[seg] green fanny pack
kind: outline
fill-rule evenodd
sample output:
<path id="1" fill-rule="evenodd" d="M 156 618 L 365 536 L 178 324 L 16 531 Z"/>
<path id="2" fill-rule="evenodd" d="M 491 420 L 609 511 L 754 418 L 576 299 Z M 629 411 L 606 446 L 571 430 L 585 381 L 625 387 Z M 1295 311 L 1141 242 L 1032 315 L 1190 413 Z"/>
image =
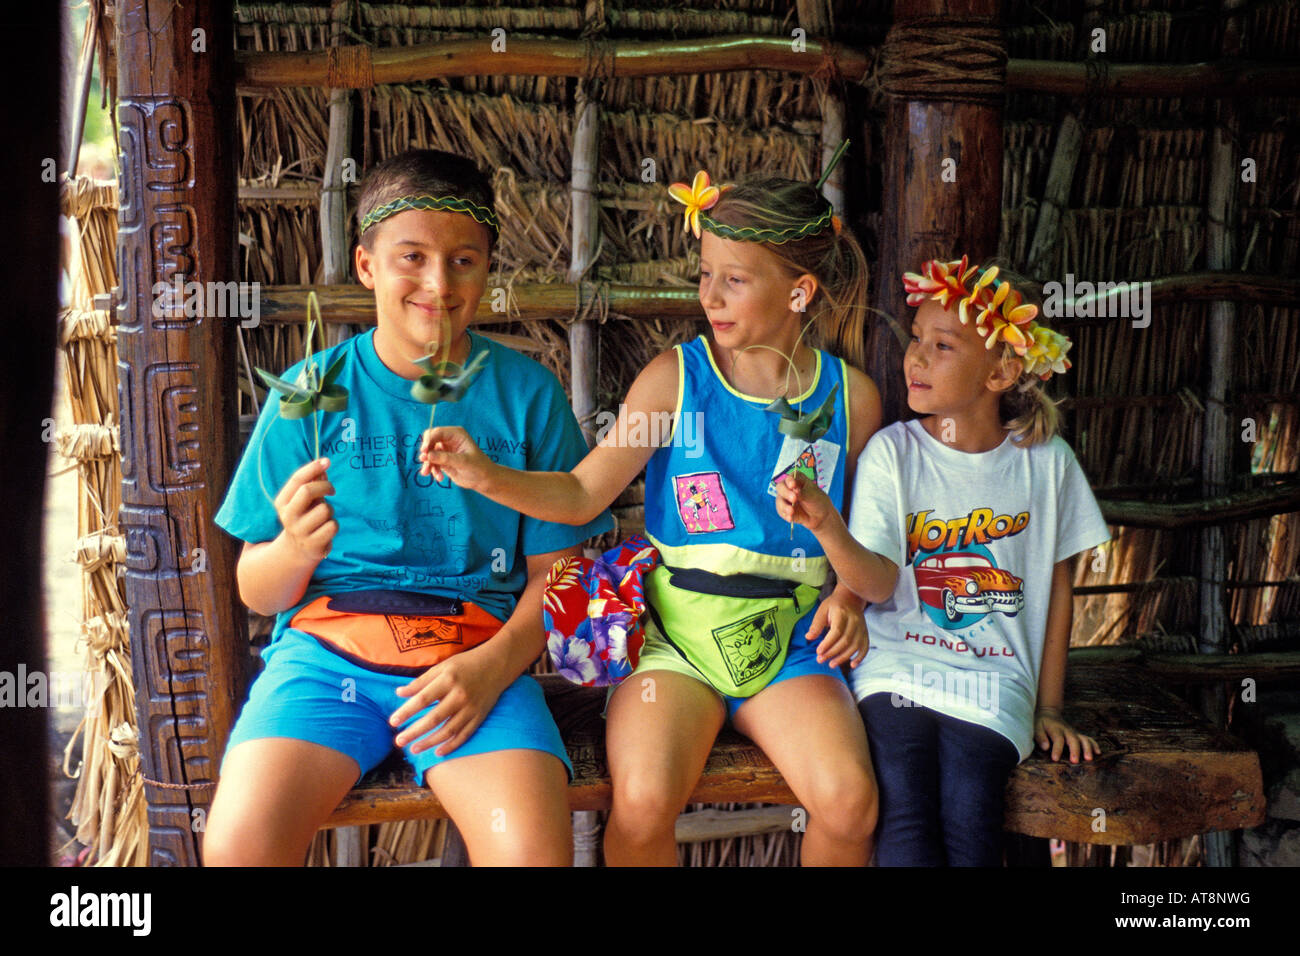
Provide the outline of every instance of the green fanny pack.
<path id="1" fill-rule="evenodd" d="M 652 625 L 721 695 L 747 698 L 761 691 L 782 668 L 796 623 L 814 608 L 820 591 L 811 585 L 747 574 L 719 575 L 696 569 L 682 569 L 660 566 L 645 578 L 645 596 Z"/>

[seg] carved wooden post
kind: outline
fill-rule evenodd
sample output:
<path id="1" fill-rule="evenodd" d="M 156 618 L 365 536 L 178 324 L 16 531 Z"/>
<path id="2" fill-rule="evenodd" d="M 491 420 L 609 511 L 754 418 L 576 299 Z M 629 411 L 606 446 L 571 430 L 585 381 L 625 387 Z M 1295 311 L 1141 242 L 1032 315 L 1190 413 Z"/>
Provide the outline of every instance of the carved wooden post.
<path id="1" fill-rule="evenodd" d="M 231 473 L 235 446 L 235 324 L 239 318 L 208 315 L 219 301 L 229 315 L 229 294 L 208 296 L 212 283 L 233 281 L 236 261 L 232 6 L 219 0 L 123 0 L 118 6 L 120 193 L 118 246 L 120 290 L 117 304 L 123 486 L 120 524 L 127 541 L 126 581 L 141 757 L 147 789 L 151 865 L 198 863 L 202 827 L 233 718 L 245 687 L 249 656 L 245 613 L 236 596 L 234 577 L 235 542 L 211 524 Z M 175 282 L 200 283 L 202 309 L 191 285 L 175 296 Z"/>
<path id="2" fill-rule="evenodd" d="M 890 96 L 885 115 L 882 206 L 879 254 L 873 278 L 875 306 L 907 329 L 911 317 L 899 276 L 929 258 L 968 254 L 976 261 L 997 252 L 1001 211 L 1002 131 L 1006 51 L 1000 28 L 1001 0 L 894 0 L 894 21 L 881 52 L 880 83 Z M 907 412 L 901 371 L 902 345 L 882 318 L 875 334 L 874 362 L 870 372 L 881 391 L 886 424 Z"/>

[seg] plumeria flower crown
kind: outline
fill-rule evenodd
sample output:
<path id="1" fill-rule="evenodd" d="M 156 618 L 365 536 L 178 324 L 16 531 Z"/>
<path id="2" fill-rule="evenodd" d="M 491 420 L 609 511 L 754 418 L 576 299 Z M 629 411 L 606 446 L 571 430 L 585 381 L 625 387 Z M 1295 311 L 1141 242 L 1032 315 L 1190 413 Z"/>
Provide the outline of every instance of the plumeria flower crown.
<path id="1" fill-rule="evenodd" d="M 738 227 L 718 222 L 705 213 L 717 204 L 724 192 L 733 184 L 713 185 L 707 171 L 699 170 L 690 186 L 680 182 L 668 186 L 670 197 L 684 205 L 684 229 L 690 230 L 697 239 L 701 237 L 701 228 L 726 239 L 781 244 L 818 234 L 829 227 L 839 236 L 843 223 L 834 213 L 829 200 L 819 213 L 806 221 L 781 229 L 744 226 Z M 845 140 L 840 144 L 814 187 L 819 191 L 847 149 L 849 141 Z"/>
<path id="2" fill-rule="evenodd" d="M 1006 279 L 998 280 L 999 269 L 995 266 L 984 269 L 970 265 L 967 255 L 960 260 L 946 262 L 935 258 L 924 263 L 921 273 L 904 273 L 903 280 L 909 306 L 918 306 L 928 299 L 938 301 L 946 309 L 956 299 L 958 318 L 964 326 L 973 320 L 975 328 L 990 350 L 998 342 L 1008 343 L 1023 362 L 1027 372 L 1047 381 L 1053 373 L 1065 373 L 1072 365 L 1065 356 L 1072 344 L 1067 337 L 1034 321 L 1039 311 L 1037 306 L 1024 302 L 1023 297 Z"/>

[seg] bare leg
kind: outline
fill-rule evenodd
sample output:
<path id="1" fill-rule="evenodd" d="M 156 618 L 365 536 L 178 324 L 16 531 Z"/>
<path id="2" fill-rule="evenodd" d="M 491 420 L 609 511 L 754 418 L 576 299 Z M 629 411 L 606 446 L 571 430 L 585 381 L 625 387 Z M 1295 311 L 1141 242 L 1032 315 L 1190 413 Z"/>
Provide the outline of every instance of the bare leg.
<path id="1" fill-rule="evenodd" d="M 314 834 L 360 776 L 360 768 L 353 758 L 320 744 L 280 737 L 249 740 L 237 745 L 225 759 L 219 784 L 207 821 L 202 842 L 205 866 L 302 866 Z"/>
<path id="2" fill-rule="evenodd" d="M 631 676 L 614 693 L 607 712 L 607 753 L 614 792 L 612 808 L 605 830 L 605 856 L 607 865 L 676 865 L 675 822 L 699 778 L 726 713 L 725 704 L 711 688 L 690 677 L 670 671 L 649 671 Z"/>
<path id="3" fill-rule="evenodd" d="M 424 777 L 461 832 L 473 866 L 572 866 L 573 849 L 565 767 L 555 755 L 535 749 L 512 749 L 451 759 L 430 769 Z"/>
<path id="4" fill-rule="evenodd" d="M 810 675 L 789 679 L 765 688 L 738 709 L 734 718 L 735 727 L 759 745 L 777 767 L 809 814 L 802 844 L 802 865 L 865 866 L 870 857 L 872 835 L 876 825 L 877 795 L 865 730 L 849 689 L 831 677 Z"/>

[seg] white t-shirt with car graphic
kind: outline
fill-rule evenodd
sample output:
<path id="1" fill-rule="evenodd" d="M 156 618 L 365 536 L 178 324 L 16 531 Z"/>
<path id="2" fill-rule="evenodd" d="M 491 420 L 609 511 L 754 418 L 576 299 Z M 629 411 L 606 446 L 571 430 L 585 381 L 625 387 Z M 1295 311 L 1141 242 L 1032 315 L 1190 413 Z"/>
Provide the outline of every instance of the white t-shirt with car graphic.
<path id="1" fill-rule="evenodd" d="M 849 524 L 850 531 L 863 546 L 895 562 L 900 571 L 893 597 L 866 610 L 870 650 L 851 678 L 856 699 L 887 691 L 901 707 L 909 701 L 998 731 L 1016 746 L 1022 760 L 1032 751 L 1033 720 L 1054 563 L 1108 541 L 1110 534 L 1084 474 L 1068 444 L 1059 436 L 1031 448 L 1018 447 L 1009 437 L 995 449 L 980 453 L 961 452 L 938 441 L 916 420 L 894 424 L 873 435 L 858 461 Z"/>

